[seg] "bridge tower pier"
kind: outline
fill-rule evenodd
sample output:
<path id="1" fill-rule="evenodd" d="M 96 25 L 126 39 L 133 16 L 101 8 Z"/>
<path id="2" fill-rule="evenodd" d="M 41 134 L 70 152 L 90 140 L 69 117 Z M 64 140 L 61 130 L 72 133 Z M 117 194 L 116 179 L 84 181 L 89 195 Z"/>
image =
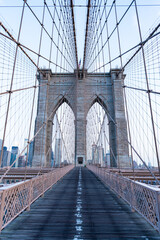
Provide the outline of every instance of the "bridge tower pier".
<path id="1" fill-rule="evenodd" d="M 85 80 L 84 82 L 85 76 L 85 72 L 81 71 L 77 72 L 78 71 L 75 71 L 76 81 L 76 93 L 75 91 L 76 97 L 76 101 L 75 124 L 76 129 L 75 134 L 76 132 L 75 137 L 76 147 L 75 152 L 76 152 L 75 156 L 75 160 L 76 166 L 80 165 L 84 165 L 86 160 L 86 113 L 85 104 L 86 106 L 85 97 Z"/>

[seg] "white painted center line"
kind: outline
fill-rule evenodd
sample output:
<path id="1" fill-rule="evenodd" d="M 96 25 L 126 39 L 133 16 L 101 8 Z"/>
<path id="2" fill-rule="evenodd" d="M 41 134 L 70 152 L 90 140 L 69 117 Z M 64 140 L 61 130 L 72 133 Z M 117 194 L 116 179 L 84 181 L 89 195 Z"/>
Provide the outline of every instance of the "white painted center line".
<path id="1" fill-rule="evenodd" d="M 81 184 L 82 179 L 81 168 L 80 166 L 79 174 L 78 185 L 77 190 L 77 194 L 76 209 L 76 214 L 75 212 L 76 220 L 76 233 L 73 240 L 83 240 L 81 236 L 82 230 L 82 222 L 83 224 L 82 215 L 82 201 L 81 197 L 82 193 L 82 182 Z"/>

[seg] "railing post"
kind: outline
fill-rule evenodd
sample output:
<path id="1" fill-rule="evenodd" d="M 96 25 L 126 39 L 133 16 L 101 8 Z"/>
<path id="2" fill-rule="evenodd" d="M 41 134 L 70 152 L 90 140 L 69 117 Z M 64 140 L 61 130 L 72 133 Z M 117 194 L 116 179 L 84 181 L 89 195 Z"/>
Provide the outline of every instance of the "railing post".
<path id="1" fill-rule="evenodd" d="M 136 206 L 136 200 L 134 190 L 134 184 L 131 180 L 130 182 L 130 187 L 131 185 L 130 192 L 130 204 L 132 212 L 134 212 L 135 211 L 134 206 Z"/>
<path id="2" fill-rule="evenodd" d="M 60 170 L 58 170 L 58 182 L 60 178 Z"/>
<path id="3" fill-rule="evenodd" d="M 104 169 L 100 168 L 100 175 L 103 182 L 103 170 Z"/>
<path id="4" fill-rule="evenodd" d="M 29 192 L 29 201 L 27 209 L 28 212 L 30 209 L 32 197 L 33 192 L 33 188 L 32 184 L 33 180 L 31 180 Z"/>
<path id="5" fill-rule="evenodd" d="M 105 179 L 106 185 L 108 181 L 108 177 L 109 175 L 107 169 L 105 172 Z"/>
<path id="6" fill-rule="evenodd" d="M 108 184 L 112 189 L 110 182 L 110 172 L 109 170 L 108 180 Z"/>
<path id="7" fill-rule="evenodd" d="M 160 192 L 157 191 L 156 194 L 156 213 L 158 221 L 158 225 L 157 223 L 158 226 L 158 230 L 160 234 Z"/>
<path id="8" fill-rule="evenodd" d="M 112 177 L 111 172 L 109 172 L 109 185 L 113 191 L 114 188 L 113 186 L 114 186 L 113 178 L 112 180 L 113 176 Z"/>
<path id="9" fill-rule="evenodd" d="M 63 169 L 61 167 L 60 172 L 60 179 L 63 180 Z"/>
<path id="10" fill-rule="evenodd" d="M 104 171 L 104 181 L 106 185 L 106 168 Z"/>
<path id="11" fill-rule="evenodd" d="M 54 176 L 53 175 L 55 174 L 51 173 L 51 179 L 50 177 L 51 181 L 51 190 L 53 186 L 53 182 Z"/>
<path id="12" fill-rule="evenodd" d="M 118 174 L 117 177 L 117 181 L 118 185 L 117 183 L 117 189 L 119 197 L 119 198 L 123 197 L 121 195 L 122 191 L 121 182 L 121 178 Z"/>
<path id="13" fill-rule="evenodd" d="M 5 199 L 6 191 L 3 191 L 2 194 L 1 202 L 0 211 L 0 232 L 1 232 L 3 224 L 3 217 L 4 213 Z"/>
<path id="14" fill-rule="evenodd" d="M 120 197 L 119 184 L 119 177 L 117 173 L 116 178 L 116 189 L 115 189 L 119 197 Z"/>
<path id="15" fill-rule="evenodd" d="M 58 180 L 57 179 L 58 179 L 57 175 L 57 171 L 56 169 L 55 176 L 56 174 L 56 178 L 55 184 L 56 184 Z"/>
<path id="16" fill-rule="evenodd" d="M 42 182 L 42 193 L 41 197 L 44 197 L 44 189 L 45 179 L 45 175 L 43 175 Z"/>

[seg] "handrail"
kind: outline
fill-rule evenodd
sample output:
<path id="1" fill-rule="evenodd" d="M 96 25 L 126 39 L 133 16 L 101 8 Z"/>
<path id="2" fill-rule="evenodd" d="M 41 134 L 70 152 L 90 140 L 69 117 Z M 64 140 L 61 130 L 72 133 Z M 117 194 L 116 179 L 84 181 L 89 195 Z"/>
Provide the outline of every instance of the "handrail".
<path id="1" fill-rule="evenodd" d="M 148 221 L 156 230 L 160 232 L 160 189 L 157 187 L 147 186 L 147 184 L 137 182 L 127 178 L 111 172 L 106 171 L 106 169 L 102 168 L 92 165 L 87 165 L 88 169 L 92 171 L 94 174 L 98 176 L 101 181 L 102 181 L 117 194 L 121 197 L 130 205 L 132 209 L 136 211 Z"/>
<path id="2" fill-rule="evenodd" d="M 30 208 L 31 204 L 41 196 L 43 196 L 46 191 L 50 188 L 60 179 L 72 169 L 74 168 L 74 165 L 69 165 L 62 168 L 57 169 L 31 179 L 9 186 L 0 188 L 0 231 L 4 228 L 12 221 L 21 213 L 25 210 L 30 210 Z"/>

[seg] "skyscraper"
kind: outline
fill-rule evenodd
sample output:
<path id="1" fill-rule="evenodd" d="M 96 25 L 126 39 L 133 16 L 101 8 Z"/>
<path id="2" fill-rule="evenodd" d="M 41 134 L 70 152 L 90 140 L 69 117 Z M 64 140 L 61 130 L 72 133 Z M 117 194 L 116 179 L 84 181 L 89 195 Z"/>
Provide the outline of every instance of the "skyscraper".
<path id="1" fill-rule="evenodd" d="M 61 162 L 61 139 L 56 139 L 55 146 L 55 152 L 54 150 L 55 156 L 54 154 L 55 158 L 54 156 L 55 166 L 60 166 Z"/>
<path id="2" fill-rule="evenodd" d="M 18 160 L 18 167 L 25 167 L 25 156 L 20 156 Z"/>
<path id="3" fill-rule="evenodd" d="M 16 155 L 19 153 L 19 149 L 18 146 L 12 146 L 11 154 L 12 153 Z"/>
<path id="4" fill-rule="evenodd" d="M 25 138 L 24 141 L 24 149 L 26 147 L 28 143 L 28 139 Z M 24 155 L 27 155 L 27 147 L 24 152 Z"/>
<path id="5" fill-rule="evenodd" d="M 92 163 L 97 163 L 97 146 L 94 142 L 92 145 Z"/>
<path id="6" fill-rule="evenodd" d="M 106 153 L 105 165 L 108 167 L 110 167 L 110 153 L 108 153 L 110 152 Z"/>
<path id="7" fill-rule="evenodd" d="M 7 166 L 8 162 L 7 164 L 9 151 L 7 151 L 7 147 L 5 145 L 3 148 L 3 154 L 2 158 L 1 167 L 3 167 Z M 0 151 L 0 155 L 2 150 L 2 148 Z"/>
<path id="8" fill-rule="evenodd" d="M 51 167 L 55 166 L 54 165 L 54 152 L 52 150 L 51 155 Z"/>
<path id="9" fill-rule="evenodd" d="M 11 154 L 10 165 L 15 161 L 19 152 L 19 150 L 18 146 L 12 146 Z M 17 167 L 18 165 L 18 159 L 17 161 L 13 166 L 13 167 Z"/>
<path id="10" fill-rule="evenodd" d="M 98 146 L 98 163 L 102 166 L 104 166 L 105 165 L 104 160 L 104 148 L 102 146 Z"/>
<path id="11" fill-rule="evenodd" d="M 29 145 L 29 150 L 28 157 L 27 166 L 32 166 L 33 153 L 34 149 L 34 141 L 32 141 Z"/>

